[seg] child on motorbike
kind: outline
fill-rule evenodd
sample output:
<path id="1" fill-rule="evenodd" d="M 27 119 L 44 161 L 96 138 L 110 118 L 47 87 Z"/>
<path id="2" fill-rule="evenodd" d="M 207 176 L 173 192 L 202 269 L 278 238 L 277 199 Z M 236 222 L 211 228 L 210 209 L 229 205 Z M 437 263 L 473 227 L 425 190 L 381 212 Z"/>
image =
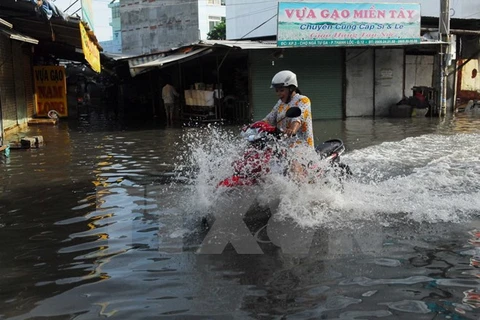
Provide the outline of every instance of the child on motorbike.
<path id="1" fill-rule="evenodd" d="M 314 148 L 313 130 L 310 99 L 307 96 L 301 95 L 298 85 L 296 74 L 289 70 L 284 70 L 279 72 L 272 78 L 271 85 L 275 90 L 279 99 L 269 114 L 263 120 L 278 128 L 288 136 L 296 138 L 295 144 L 303 145 Z M 301 115 L 294 118 L 286 118 L 286 111 L 292 107 L 297 107 L 301 109 Z"/>

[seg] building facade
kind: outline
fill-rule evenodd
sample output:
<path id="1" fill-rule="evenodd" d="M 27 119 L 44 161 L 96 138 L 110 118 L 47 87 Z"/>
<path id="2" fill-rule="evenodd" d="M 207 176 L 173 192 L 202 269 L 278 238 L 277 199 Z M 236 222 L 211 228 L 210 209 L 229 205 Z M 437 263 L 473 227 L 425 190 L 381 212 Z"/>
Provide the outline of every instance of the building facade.
<path id="1" fill-rule="evenodd" d="M 319 119 L 371 116 L 388 116 L 390 107 L 406 96 L 412 96 L 412 87 L 419 86 L 439 88 L 440 42 L 438 38 L 438 31 L 441 0 L 420 0 L 421 12 L 421 29 L 422 43 L 414 45 L 366 46 L 344 47 L 340 46 L 324 47 L 302 47 L 254 51 L 250 56 L 250 94 L 249 101 L 254 119 L 260 119 L 271 107 L 272 96 L 267 94 L 268 84 L 273 75 L 281 69 L 290 69 L 297 73 L 301 90 L 311 98 L 314 118 Z M 269 40 L 276 40 L 278 1 L 261 0 L 245 2 L 241 0 L 229 0 L 226 9 L 227 39 L 234 40 L 244 39 Z M 457 59 L 465 58 L 467 43 L 473 53 L 478 46 L 480 13 L 477 0 L 454 1 L 450 3 L 450 15 L 451 39 L 449 54 L 445 59 L 449 66 L 447 104 L 452 111 L 455 101 L 456 73 Z M 409 1 L 387 0 L 371 0 L 364 3 L 392 3 L 401 4 Z M 344 4 L 344 0 L 330 0 L 324 2 Z"/>
<path id="2" fill-rule="evenodd" d="M 161 0 L 140 1 L 136 0 L 120 0 L 120 9 L 122 53 L 137 55 L 161 52 L 193 43 L 206 38 L 209 31 L 225 17 L 226 9 L 224 0 L 209 0 L 187 1 Z"/>
<path id="3" fill-rule="evenodd" d="M 32 63 L 33 59 L 32 48 L 35 44 L 31 42 L 13 39 L 3 32 L 0 32 L 0 58 L 2 62 L 0 68 L 0 147 L 3 143 L 5 132 L 12 129 L 25 126 L 27 122 L 34 114 L 33 70 Z M 0 31 L 9 28 L 2 24 Z"/>
<path id="4" fill-rule="evenodd" d="M 113 36 L 111 40 L 100 42 L 100 45 L 104 48 L 104 52 L 117 54 L 122 52 L 122 41 L 120 11 L 120 2 L 114 2 L 109 4 L 108 6 L 111 10 L 111 20 L 109 24 L 112 28 Z"/>
<path id="5" fill-rule="evenodd" d="M 8 136 L 25 128 L 30 120 L 36 116 L 45 117 L 44 111 L 67 111 L 64 104 L 60 105 L 56 102 L 65 98 L 66 92 L 54 86 L 53 90 L 49 80 L 61 82 L 64 77 L 63 73 L 55 71 L 46 74 L 42 71 L 35 70 L 35 67 L 59 67 L 59 59 L 75 61 L 84 61 L 85 56 L 82 50 L 82 45 L 85 41 L 100 50 L 94 34 L 90 29 L 85 30 L 86 38 L 82 38 L 81 31 L 85 27 L 79 18 L 67 16 L 52 4 L 46 9 L 46 13 L 38 14 L 38 10 L 44 10 L 44 7 L 39 7 L 35 2 L 23 2 L 12 0 L 5 0 L 0 2 L 0 62 L 0 116 L 0 146 L 3 144 L 8 145 Z M 39 107 L 39 98 L 50 101 Z M 47 83 L 40 86 L 35 86 L 36 80 Z M 49 85 L 50 91 L 46 89 Z"/>

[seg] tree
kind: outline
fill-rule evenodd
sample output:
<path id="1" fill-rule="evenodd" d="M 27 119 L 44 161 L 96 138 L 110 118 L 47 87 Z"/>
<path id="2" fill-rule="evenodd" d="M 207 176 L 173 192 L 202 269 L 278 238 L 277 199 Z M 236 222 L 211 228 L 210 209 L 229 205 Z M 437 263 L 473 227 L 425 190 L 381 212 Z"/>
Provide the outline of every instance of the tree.
<path id="1" fill-rule="evenodd" d="M 216 25 L 211 31 L 207 33 L 207 39 L 210 40 L 225 40 L 226 38 L 226 25 L 225 21 L 222 21 Z"/>

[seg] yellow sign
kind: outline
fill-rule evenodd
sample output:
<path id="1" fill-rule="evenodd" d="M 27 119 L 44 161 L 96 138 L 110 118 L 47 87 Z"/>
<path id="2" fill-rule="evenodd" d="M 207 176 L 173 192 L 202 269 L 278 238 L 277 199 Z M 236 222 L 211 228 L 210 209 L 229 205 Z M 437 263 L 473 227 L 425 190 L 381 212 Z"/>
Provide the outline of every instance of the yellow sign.
<path id="1" fill-rule="evenodd" d="M 47 116 L 49 111 L 54 110 L 62 117 L 68 116 L 66 89 L 66 81 L 65 68 L 61 66 L 34 66 L 35 103 L 36 107 L 36 116 Z"/>
<path id="2" fill-rule="evenodd" d="M 79 24 L 80 28 L 82 45 L 82 49 L 84 53 L 85 58 L 90 65 L 92 69 L 93 70 L 99 73 L 101 72 L 100 58 L 100 54 L 98 49 L 96 45 L 91 41 L 88 35 L 86 30 L 81 22 Z"/>

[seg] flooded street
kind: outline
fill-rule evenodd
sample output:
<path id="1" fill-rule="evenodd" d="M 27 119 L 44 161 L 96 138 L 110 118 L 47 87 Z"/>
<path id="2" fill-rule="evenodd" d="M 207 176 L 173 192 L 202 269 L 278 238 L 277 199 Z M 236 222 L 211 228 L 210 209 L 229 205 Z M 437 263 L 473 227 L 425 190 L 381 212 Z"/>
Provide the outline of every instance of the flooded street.
<path id="1" fill-rule="evenodd" d="M 349 119 L 345 121 L 318 121 L 313 124 L 317 143 L 332 138 L 342 138 L 347 148 L 342 160 L 352 168 L 352 177 L 339 188 L 327 184 L 287 185 L 280 179 L 260 188 L 256 200 L 266 205 L 275 195 L 281 201 L 271 219 L 248 226 L 260 251 L 256 254 L 238 254 L 235 246 L 227 245 L 221 254 L 203 254 L 198 251 L 209 231 L 202 218 L 217 209 L 211 204 L 220 203 L 215 190 L 219 181 L 228 175 L 238 142 L 239 127 L 166 127 L 157 123 L 140 124 L 114 123 L 94 117 L 80 121 L 62 121 L 56 126 L 29 127 L 28 135 L 43 135 L 46 145 L 38 149 L 12 150 L 10 158 L 0 158 L 0 319 L 256 319 L 480 319 L 480 116 L 462 114 L 449 118 L 377 119 Z M 244 208 L 250 195 L 222 203 L 229 207 Z M 292 246 L 290 240 L 309 236 L 301 247 Z"/>

